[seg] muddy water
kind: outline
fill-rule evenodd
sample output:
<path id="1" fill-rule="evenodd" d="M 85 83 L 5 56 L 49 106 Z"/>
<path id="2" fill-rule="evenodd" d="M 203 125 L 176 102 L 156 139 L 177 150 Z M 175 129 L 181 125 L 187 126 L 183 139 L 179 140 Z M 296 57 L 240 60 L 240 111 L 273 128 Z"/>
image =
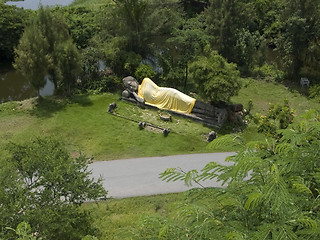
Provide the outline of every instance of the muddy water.
<path id="1" fill-rule="evenodd" d="M 17 101 L 26 99 L 37 96 L 37 92 L 29 83 L 25 77 L 18 73 L 12 70 L 13 71 L 1 72 L 0 75 L 0 104 L 4 102 L 11 101 Z M 42 96 L 46 96 L 53 95 L 54 91 L 54 85 L 47 77 L 46 80 L 46 84 L 44 88 L 40 90 L 40 95 Z"/>
<path id="2" fill-rule="evenodd" d="M 14 71 L 8 71 L 10 72 L 0 73 L 0 103 L 1 103 L 14 100 L 22 100 L 36 96 L 37 94 L 36 90 L 29 84 L 26 78 L 25 78 L 20 74 Z"/>

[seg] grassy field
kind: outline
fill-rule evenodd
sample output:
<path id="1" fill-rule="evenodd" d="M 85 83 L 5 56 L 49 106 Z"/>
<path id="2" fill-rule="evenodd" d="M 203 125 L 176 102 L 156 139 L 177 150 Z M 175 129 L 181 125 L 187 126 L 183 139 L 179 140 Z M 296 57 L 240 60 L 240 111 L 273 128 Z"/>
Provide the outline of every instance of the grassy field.
<path id="1" fill-rule="evenodd" d="M 52 136 L 65 142 L 71 153 L 75 154 L 80 151 L 85 153 L 86 155 L 95 157 L 95 160 L 107 160 L 137 157 L 170 155 L 186 153 L 191 153 L 206 152 L 206 136 L 211 130 L 211 129 L 189 120 L 183 119 L 178 117 L 174 117 L 172 122 L 164 122 L 159 119 L 157 110 L 141 109 L 135 105 L 121 101 L 119 101 L 119 96 L 114 94 L 103 94 L 105 95 L 85 96 L 76 96 L 71 99 L 56 99 L 51 97 L 43 99 L 39 104 L 33 99 L 20 102 L 11 102 L 0 105 L 0 144 L 1 150 L 10 141 L 19 142 L 23 142 L 31 138 L 41 136 Z M 138 121 L 145 121 L 173 130 L 166 138 L 161 132 L 144 130 L 139 129 L 138 123 L 117 117 L 106 112 L 110 103 L 115 102 L 118 104 L 117 113 L 131 118 Z"/>
<path id="2" fill-rule="evenodd" d="M 68 99 L 63 99 L 48 97 L 39 102 L 35 99 L 31 99 L 20 102 L 9 102 L 0 105 L 0 148 L 2 152 L 8 141 L 23 142 L 31 138 L 42 136 L 51 136 L 63 140 L 72 154 L 82 152 L 96 160 L 107 160 L 151 156 L 158 156 L 193 153 L 221 151 L 234 151 L 233 146 L 224 146 L 220 149 L 212 149 L 206 141 L 206 136 L 213 129 L 187 119 L 174 116 L 172 123 L 159 120 L 158 111 L 147 109 L 142 109 L 133 104 L 119 100 L 120 95 L 107 93 L 102 95 L 78 95 Z M 233 97 L 232 102 L 246 104 L 250 98 L 254 104 L 253 112 L 265 113 L 270 103 L 282 103 L 284 99 L 288 99 L 291 106 L 298 114 L 312 108 L 320 110 L 320 104 L 309 100 L 295 91 L 291 92 L 283 85 L 258 81 L 252 81 L 240 91 L 239 96 Z M 106 112 L 110 103 L 114 102 L 118 103 L 117 113 L 131 118 L 137 121 L 145 121 L 162 127 L 171 129 L 171 133 L 166 138 L 161 132 L 144 130 L 139 130 L 138 123 L 114 116 Z M 246 141 L 256 141 L 264 139 L 264 135 L 256 133 L 255 124 L 250 124 L 241 134 Z M 218 131 L 218 136 L 232 132 L 232 128 L 227 127 Z"/>
<path id="3" fill-rule="evenodd" d="M 138 230 L 143 228 L 143 222 L 147 216 L 150 217 L 166 217 L 172 213 L 179 203 L 181 204 L 186 198 L 186 193 L 179 193 L 175 194 L 171 194 L 152 196 L 136 197 L 125 199 L 113 199 L 106 201 L 92 204 L 92 203 L 84 205 L 84 209 L 92 213 L 93 218 L 95 219 L 94 224 L 95 227 L 100 230 L 99 239 L 117 240 L 130 239 L 130 237 L 126 238 L 125 236 L 128 235 L 132 237 L 131 233 L 132 229 Z"/>
<path id="4" fill-rule="evenodd" d="M 247 80 L 244 87 L 242 87 L 238 96 L 234 96 L 231 100 L 236 103 L 241 103 L 245 105 L 247 104 L 249 99 L 252 99 L 254 106 L 252 110 L 253 114 L 258 112 L 264 114 L 265 114 L 269 106 L 269 103 L 279 104 L 283 104 L 284 100 L 287 99 L 291 108 L 295 110 L 296 114 L 300 114 L 310 109 L 315 109 L 320 111 L 320 103 L 313 100 L 307 99 L 307 97 L 301 94 L 295 89 L 284 85 L 279 83 L 275 83 L 262 81 L 252 80 Z"/>

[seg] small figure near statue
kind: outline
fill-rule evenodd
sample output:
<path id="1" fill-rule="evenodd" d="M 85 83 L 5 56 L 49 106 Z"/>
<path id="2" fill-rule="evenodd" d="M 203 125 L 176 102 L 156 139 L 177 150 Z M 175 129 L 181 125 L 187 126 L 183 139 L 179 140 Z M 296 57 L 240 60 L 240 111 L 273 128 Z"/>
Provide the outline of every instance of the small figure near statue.
<path id="1" fill-rule="evenodd" d="M 144 78 L 141 84 L 132 76 L 128 76 L 123 79 L 124 86 L 127 88 L 122 93 L 122 98 L 125 100 L 137 103 L 146 106 L 155 107 L 162 110 L 167 110 L 184 116 L 203 123 L 210 126 L 221 127 L 227 119 L 231 108 L 223 107 L 219 107 L 206 103 L 202 102 L 183 93 L 174 88 L 160 87 L 155 84 L 150 78 Z M 242 104 L 232 105 L 233 107 L 237 105 L 237 112 Z"/>

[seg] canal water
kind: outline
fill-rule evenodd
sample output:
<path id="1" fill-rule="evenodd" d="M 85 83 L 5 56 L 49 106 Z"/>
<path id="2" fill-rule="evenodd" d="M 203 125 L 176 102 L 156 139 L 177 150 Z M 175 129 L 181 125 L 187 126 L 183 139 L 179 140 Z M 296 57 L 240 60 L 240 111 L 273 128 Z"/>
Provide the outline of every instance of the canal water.
<path id="1" fill-rule="evenodd" d="M 4 72 L 0 72 L 0 104 L 4 102 L 11 101 L 17 101 L 26 99 L 37 96 L 37 91 L 31 86 L 26 78 L 22 75 L 13 70 Z M 46 76 L 46 84 L 44 88 L 40 90 L 40 96 L 46 96 L 53 95 L 54 91 L 54 85 L 52 81 Z"/>
<path id="2" fill-rule="evenodd" d="M 39 8 L 40 3 L 44 6 L 53 6 L 57 5 L 62 6 L 66 6 L 72 3 L 74 1 L 72 0 L 26 0 L 22 1 L 12 1 L 5 3 L 8 5 L 14 5 L 18 7 L 21 7 L 25 9 L 30 9 L 35 10 Z"/>

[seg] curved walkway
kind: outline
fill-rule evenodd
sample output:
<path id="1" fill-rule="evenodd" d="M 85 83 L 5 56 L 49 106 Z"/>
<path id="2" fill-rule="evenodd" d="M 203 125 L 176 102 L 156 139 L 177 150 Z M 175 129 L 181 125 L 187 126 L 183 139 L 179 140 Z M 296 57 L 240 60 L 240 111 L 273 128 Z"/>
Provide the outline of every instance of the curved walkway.
<path id="1" fill-rule="evenodd" d="M 179 167 L 185 171 L 188 171 L 194 169 L 200 170 L 208 163 L 213 161 L 224 165 L 228 165 L 231 163 L 225 162 L 225 158 L 236 153 L 213 153 L 182 155 L 159 157 L 142 158 L 95 162 L 89 165 L 89 169 L 91 169 L 93 178 L 96 179 L 101 175 L 103 179 L 103 186 L 108 192 L 108 197 L 119 198 L 124 198 L 129 197 L 162 194 L 186 191 L 192 187 L 188 187 L 182 181 L 172 182 L 165 182 L 159 179 L 159 174 L 163 172 L 168 168 Z M 202 181 L 201 184 L 206 187 L 221 187 L 221 184 L 213 180 Z M 194 185 L 193 188 L 198 186 Z"/>

